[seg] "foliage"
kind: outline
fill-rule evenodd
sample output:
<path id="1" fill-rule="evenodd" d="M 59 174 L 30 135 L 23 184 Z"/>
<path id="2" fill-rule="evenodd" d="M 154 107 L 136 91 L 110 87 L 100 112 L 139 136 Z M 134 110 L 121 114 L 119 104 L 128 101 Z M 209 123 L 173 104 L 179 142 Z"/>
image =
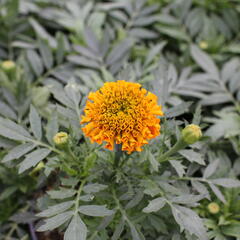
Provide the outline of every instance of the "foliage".
<path id="1" fill-rule="evenodd" d="M 240 6 L 239 1 L 179 0 L 115 0 L 109 1 L 91 0 L 87 1 L 79 0 L 58 1 L 48 0 L 2 0 L 0 6 L 0 134 L 0 239 L 43 239 L 43 234 L 57 234 L 55 238 L 68 240 L 129 239 L 137 240 L 150 239 L 178 240 L 183 239 L 208 239 L 223 240 L 240 239 L 239 193 L 240 157 L 240 70 L 239 52 Z M 143 152 L 128 154 L 107 150 L 101 145 L 93 144 L 84 136 L 80 122 L 88 93 L 97 90 L 106 82 L 111 82 L 120 79 L 140 83 L 144 87 L 158 96 L 158 103 L 162 105 L 164 114 L 161 118 L 161 135 L 143 147 Z M 189 145 L 182 141 L 182 130 L 189 124 L 200 125 L 204 136 L 199 141 Z M 211 214 L 207 207 L 212 201 L 220 205 L 220 213 Z M 63 144 L 57 144 L 55 137 L 58 132 L 66 137 Z M 12 65 L 3 63 L 12 60 Z"/>

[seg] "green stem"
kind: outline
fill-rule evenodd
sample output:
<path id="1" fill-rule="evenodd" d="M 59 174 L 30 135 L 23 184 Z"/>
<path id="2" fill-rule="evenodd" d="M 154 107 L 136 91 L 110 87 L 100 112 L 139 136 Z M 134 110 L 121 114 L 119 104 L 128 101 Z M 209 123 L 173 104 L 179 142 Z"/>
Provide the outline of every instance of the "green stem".
<path id="1" fill-rule="evenodd" d="M 118 169 L 117 168 L 119 165 L 121 159 L 122 153 L 123 153 L 121 149 L 122 147 L 122 145 L 120 144 L 115 144 L 115 149 L 114 164 L 114 169 Z"/>
<path id="2" fill-rule="evenodd" d="M 86 182 L 86 180 L 83 180 L 80 185 L 79 190 L 78 189 L 75 205 L 75 213 L 73 214 L 77 215 L 78 213 L 79 203 L 79 199 L 81 195 L 81 193 Z"/>
<path id="3" fill-rule="evenodd" d="M 116 203 L 117 207 L 117 208 L 120 212 L 124 220 L 126 220 L 126 222 L 130 225 L 132 225 L 132 223 L 130 219 L 128 217 L 126 212 L 121 205 L 121 204 L 118 198 L 117 197 L 115 189 L 113 187 L 112 191 L 113 197 Z"/>
<path id="4" fill-rule="evenodd" d="M 183 140 L 181 137 L 176 143 L 175 145 L 162 155 L 160 157 L 158 161 L 161 163 L 169 160 L 169 157 L 181 149 L 185 148 L 187 145 Z"/>
<path id="5" fill-rule="evenodd" d="M 36 144 L 40 146 L 46 147 L 47 148 L 54 152 L 59 154 L 62 155 L 63 153 L 57 149 L 53 147 L 49 146 L 49 145 L 39 141 L 31 139 L 28 140 L 28 141 Z"/>
<path id="6" fill-rule="evenodd" d="M 93 240 L 96 236 L 98 232 L 96 229 L 91 236 L 90 236 L 88 240 Z"/>
<path id="7" fill-rule="evenodd" d="M 6 237 L 4 238 L 7 240 L 11 240 L 12 236 L 12 235 L 17 228 L 17 225 L 18 224 L 14 223 L 11 228 Z"/>

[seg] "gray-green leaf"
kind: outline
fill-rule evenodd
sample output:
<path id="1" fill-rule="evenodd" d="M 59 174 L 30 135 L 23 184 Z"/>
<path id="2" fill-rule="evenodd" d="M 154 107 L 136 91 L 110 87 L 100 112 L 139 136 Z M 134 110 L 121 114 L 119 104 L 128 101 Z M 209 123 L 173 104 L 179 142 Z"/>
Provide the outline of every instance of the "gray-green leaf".
<path id="1" fill-rule="evenodd" d="M 72 189 L 69 189 L 61 188 L 59 191 L 57 190 L 48 191 L 47 193 L 49 194 L 52 199 L 63 199 L 71 197 L 76 193 L 76 190 Z"/>
<path id="2" fill-rule="evenodd" d="M 69 209 L 74 203 L 74 201 L 68 201 L 66 202 L 62 202 L 64 203 L 57 204 L 53 206 L 47 207 L 49 208 L 45 210 L 40 213 L 39 213 L 35 216 L 42 217 L 50 217 L 61 213 Z"/>
<path id="3" fill-rule="evenodd" d="M 148 213 L 152 212 L 156 212 L 160 210 L 165 205 L 166 201 L 164 198 L 160 197 L 158 198 L 157 198 L 149 202 L 148 206 L 143 209 L 143 212 Z"/>
<path id="4" fill-rule="evenodd" d="M 51 150 L 45 148 L 41 148 L 34 151 L 27 155 L 23 162 L 20 165 L 19 169 L 19 173 L 21 173 L 30 168 L 33 167 L 39 163 L 39 162 L 47 157 L 51 151 Z"/>
<path id="5" fill-rule="evenodd" d="M 211 182 L 217 185 L 218 185 L 228 188 L 240 187 L 240 181 L 235 179 L 225 178 L 218 178 L 220 179 L 215 179 L 211 180 Z"/>
<path id="6" fill-rule="evenodd" d="M 85 206 L 80 206 L 79 208 L 79 212 L 80 212 L 85 215 L 92 216 L 102 217 L 111 215 L 115 212 L 112 210 L 107 209 L 105 205 L 83 205 Z"/>
<path id="7" fill-rule="evenodd" d="M 10 120 L 6 119 L 0 117 L 0 135 L 1 135 L 5 137 L 10 139 L 17 140 L 25 141 L 31 139 L 32 139 L 31 135 L 21 126 Z"/>
<path id="8" fill-rule="evenodd" d="M 87 236 L 87 228 L 83 221 L 81 219 L 79 215 L 75 215 L 71 221 L 64 235 L 64 240 L 86 240 Z"/>
<path id="9" fill-rule="evenodd" d="M 8 154 L 3 158 L 2 162 L 6 162 L 11 161 L 15 159 L 18 159 L 19 158 L 33 149 L 36 145 L 32 143 L 26 143 L 19 145 L 10 150 Z"/>
<path id="10" fill-rule="evenodd" d="M 37 231 L 42 232 L 50 230 L 50 231 L 60 226 L 67 221 L 73 216 L 74 212 L 72 211 L 69 211 L 62 213 L 55 216 L 46 220 L 45 219 L 45 223 L 37 229 Z"/>
<path id="11" fill-rule="evenodd" d="M 41 140 L 42 136 L 42 132 L 41 119 L 38 113 L 35 108 L 31 105 L 30 110 L 30 114 L 29 116 L 31 128 L 34 135 L 38 140 Z"/>

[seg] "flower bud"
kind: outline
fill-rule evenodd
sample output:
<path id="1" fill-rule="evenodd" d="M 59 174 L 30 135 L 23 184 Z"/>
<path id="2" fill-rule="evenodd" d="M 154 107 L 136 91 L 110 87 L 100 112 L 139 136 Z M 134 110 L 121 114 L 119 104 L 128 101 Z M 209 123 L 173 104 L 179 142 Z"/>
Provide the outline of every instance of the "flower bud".
<path id="1" fill-rule="evenodd" d="M 3 61 L 1 65 L 2 69 L 7 72 L 9 72 L 15 69 L 16 65 L 13 61 L 9 60 L 5 61 Z"/>
<path id="2" fill-rule="evenodd" d="M 33 176 L 42 170 L 45 166 L 45 165 L 43 161 L 40 161 L 35 168 L 31 171 L 29 175 L 32 176 Z"/>
<path id="3" fill-rule="evenodd" d="M 199 43 L 199 47 L 203 49 L 207 49 L 208 47 L 208 43 L 206 41 L 202 41 Z"/>
<path id="4" fill-rule="evenodd" d="M 194 124 L 191 124 L 187 126 L 182 130 L 182 137 L 185 143 L 190 144 L 192 144 L 196 142 L 202 137 L 202 133 L 200 128 L 199 126 Z"/>
<path id="5" fill-rule="evenodd" d="M 219 213 L 220 209 L 220 206 L 215 202 L 210 202 L 212 203 L 208 204 L 207 209 L 208 207 L 208 210 L 211 214 L 215 214 Z"/>
<path id="6" fill-rule="evenodd" d="M 65 132 L 59 132 L 54 136 L 53 140 L 55 144 L 59 146 L 64 145 L 68 142 L 68 138 L 69 138 L 68 134 Z"/>

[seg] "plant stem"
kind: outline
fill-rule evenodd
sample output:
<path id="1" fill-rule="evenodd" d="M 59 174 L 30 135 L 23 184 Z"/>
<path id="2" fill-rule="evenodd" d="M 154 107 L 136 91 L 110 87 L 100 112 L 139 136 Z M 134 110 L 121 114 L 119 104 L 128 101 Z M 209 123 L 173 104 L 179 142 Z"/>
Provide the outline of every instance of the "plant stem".
<path id="1" fill-rule="evenodd" d="M 121 149 L 122 147 L 122 145 L 120 144 L 115 144 L 114 150 L 115 149 L 114 164 L 114 169 L 118 169 L 117 168 L 119 165 L 122 154 L 123 153 Z"/>
<path id="2" fill-rule="evenodd" d="M 96 229 L 91 236 L 90 236 L 88 240 L 93 240 L 96 236 L 98 232 Z"/>
<path id="3" fill-rule="evenodd" d="M 161 163 L 169 160 L 169 157 L 181 149 L 185 148 L 187 145 L 183 140 L 181 137 L 176 143 L 175 145 L 162 155 L 160 157 L 158 161 Z"/>
<path id="4" fill-rule="evenodd" d="M 117 207 L 117 208 L 120 212 L 124 220 L 130 225 L 132 225 L 132 223 L 130 219 L 129 219 L 125 210 L 126 209 L 123 209 L 119 200 L 117 197 L 115 189 L 113 187 L 112 191 L 113 197 L 116 203 Z"/>
<path id="5" fill-rule="evenodd" d="M 11 228 L 6 237 L 5 240 L 10 240 L 12 235 L 17 228 L 17 225 L 18 224 L 14 223 Z"/>
<path id="6" fill-rule="evenodd" d="M 32 240 L 38 240 L 37 236 L 36 235 L 34 226 L 32 222 L 31 222 L 27 225 L 29 225 L 29 228 Z"/>
<path id="7" fill-rule="evenodd" d="M 79 198 L 80 198 L 83 187 L 85 185 L 86 181 L 87 180 L 83 180 L 80 185 L 79 190 L 78 190 L 75 204 L 75 215 L 77 215 L 79 206 Z"/>

